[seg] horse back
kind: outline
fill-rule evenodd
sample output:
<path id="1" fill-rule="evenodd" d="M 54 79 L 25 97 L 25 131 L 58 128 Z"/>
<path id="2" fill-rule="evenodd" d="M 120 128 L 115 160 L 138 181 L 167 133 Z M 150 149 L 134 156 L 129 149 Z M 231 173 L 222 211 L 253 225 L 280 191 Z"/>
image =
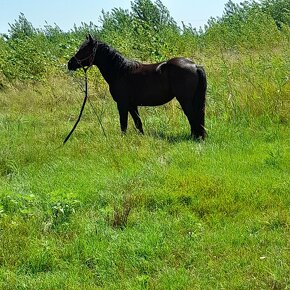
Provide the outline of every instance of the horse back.
<path id="1" fill-rule="evenodd" d="M 141 64 L 141 63 L 130 72 L 124 75 L 114 83 L 110 85 L 110 90 L 112 95 L 115 100 L 121 97 L 127 96 L 135 105 L 153 106 L 165 104 L 183 91 L 181 90 L 194 90 L 194 84 L 193 79 L 197 70 L 196 65 L 188 59 L 184 58 L 174 58 L 165 62 L 150 64 Z"/>

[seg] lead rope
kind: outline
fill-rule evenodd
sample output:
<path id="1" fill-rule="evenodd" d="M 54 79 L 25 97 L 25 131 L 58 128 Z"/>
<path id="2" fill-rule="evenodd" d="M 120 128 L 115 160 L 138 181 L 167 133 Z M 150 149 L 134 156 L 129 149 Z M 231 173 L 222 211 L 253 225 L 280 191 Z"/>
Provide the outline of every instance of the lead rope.
<path id="1" fill-rule="evenodd" d="M 107 140 L 107 135 L 105 131 L 104 126 L 103 126 L 101 118 L 97 112 L 96 108 L 94 107 L 90 100 L 91 99 L 87 99 L 89 100 L 89 103 L 91 107 L 93 112 L 96 116 L 98 121 L 103 133 L 104 136 Z"/>
<path id="2" fill-rule="evenodd" d="M 64 140 L 63 145 L 66 143 L 74 131 L 78 124 L 81 118 L 86 102 L 88 98 L 88 93 L 87 76 L 87 68 L 82 67 L 84 72 L 85 80 L 85 89 L 84 91 L 85 95 L 83 103 L 77 120 L 73 127 L 69 133 Z"/>
<path id="3" fill-rule="evenodd" d="M 85 94 L 83 103 L 77 120 L 73 127 L 69 133 L 64 140 L 63 145 L 66 143 L 74 131 L 78 124 L 81 118 L 86 102 L 88 99 L 88 83 L 87 70 L 92 66 L 96 52 L 97 48 L 96 46 L 93 51 L 92 58 L 90 65 L 88 67 L 84 67 L 78 59 L 76 58 L 77 61 L 81 66 L 84 72 L 85 86 L 84 94 L 85 92 Z M 100 125 L 105 138 L 107 138 L 107 136 L 99 115 L 98 115 L 96 110 L 93 106 L 91 102 L 89 102 L 91 107 L 93 110 L 94 114 L 95 114 Z"/>

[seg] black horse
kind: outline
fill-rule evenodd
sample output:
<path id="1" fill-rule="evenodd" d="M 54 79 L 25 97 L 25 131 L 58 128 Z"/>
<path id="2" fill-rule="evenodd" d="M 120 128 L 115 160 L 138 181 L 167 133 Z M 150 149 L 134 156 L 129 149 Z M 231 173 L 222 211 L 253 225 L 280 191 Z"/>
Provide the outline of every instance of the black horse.
<path id="1" fill-rule="evenodd" d="M 89 35 L 76 54 L 68 61 L 68 70 L 75 70 L 82 67 L 88 67 L 96 65 L 109 86 L 110 92 L 117 105 L 119 113 L 121 129 L 125 134 L 127 127 L 129 111 L 134 121 L 136 128 L 143 134 L 142 123 L 138 111 L 138 106 L 156 106 L 164 104 L 176 97 L 189 121 L 191 128 L 192 137 L 196 139 L 204 139 L 206 134 L 204 125 L 205 111 L 205 99 L 207 84 L 206 75 L 203 67 L 194 64 L 191 60 L 180 57 L 171 59 L 160 63 L 152 64 L 144 64 L 139 62 L 126 59 L 119 53 L 105 43 L 95 40 Z"/>

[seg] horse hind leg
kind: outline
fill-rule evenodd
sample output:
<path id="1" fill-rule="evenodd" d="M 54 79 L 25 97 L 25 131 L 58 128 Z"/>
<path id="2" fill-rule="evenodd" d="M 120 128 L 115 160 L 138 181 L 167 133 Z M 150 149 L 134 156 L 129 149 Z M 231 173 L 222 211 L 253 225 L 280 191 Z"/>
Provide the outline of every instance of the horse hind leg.
<path id="1" fill-rule="evenodd" d="M 197 138 L 200 138 L 205 139 L 206 135 L 205 124 L 205 109 L 206 101 L 207 81 L 207 77 L 204 68 L 201 66 L 197 66 L 198 81 L 196 90 L 193 99 L 194 117 L 195 121 L 194 123 L 196 127 L 194 129 L 195 134 Z"/>
<path id="2" fill-rule="evenodd" d="M 201 115 L 200 109 L 198 107 L 195 103 L 193 98 L 192 96 L 187 98 L 181 97 L 176 97 L 179 102 L 187 118 L 191 128 L 191 135 L 194 140 L 204 139 L 205 137 L 204 123 L 204 119 Z"/>
<path id="3" fill-rule="evenodd" d="M 138 110 L 137 106 L 135 107 L 131 107 L 129 110 L 130 113 L 132 117 L 135 124 L 136 129 L 142 134 L 144 134 L 142 123 Z"/>
<path id="4" fill-rule="evenodd" d="M 205 124 L 205 101 L 207 85 L 206 76 L 203 68 L 198 67 L 197 71 L 198 75 L 198 81 L 195 88 L 194 87 L 190 89 L 183 92 L 182 97 L 176 97 L 182 107 L 184 112 L 187 117 L 191 127 L 191 134 L 194 139 L 205 139 L 206 135 Z"/>
<path id="5" fill-rule="evenodd" d="M 191 135 L 194 139 L 198 139 L 198 137 L 196 133 L 196 130 L 197 128 L 195 120 L 194 115 L 195 114 L 191 99 L 177 98 L 183 110 L 183 111 L 187 118 L 191 128 Z"/>

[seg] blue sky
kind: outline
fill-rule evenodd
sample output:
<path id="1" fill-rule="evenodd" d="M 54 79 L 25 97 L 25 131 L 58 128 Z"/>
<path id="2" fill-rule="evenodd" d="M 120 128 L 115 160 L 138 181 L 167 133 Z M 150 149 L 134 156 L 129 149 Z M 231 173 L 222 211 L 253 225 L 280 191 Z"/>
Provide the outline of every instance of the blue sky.
<path id="1" fill-rule="evenodd" d="M 26 17 L 36 28 L 43 27 L 46 21 L 52 25 L 55 23 L 62 29 L 66 31 L 72 28 L 74 24 L 78 25 L 82 22 L 92 22 L 98 25 L 102 9 L 109 11 L 114 7 L 121 7 L 126 9 L 130 9 L 130 0 L 106 0 L 104 1 L 96 0 L 15 0 L 0 0 L 0 33 L 6 33 L 9 28 L 8 23 L 14 23 L 14 20 L 17 19 L 20 12 L 24 13 Z M 183 20 L 186 24 L 190 23 L 195 27 L 203 26 L 211 16 L 221 16 L 223 11 L 224 5 L 228 0 L 163 0 L 162 2 L 169 10 L 172 15 L 179 25 Z M 241 1 L 233 1 L 238 3 Z"/>

